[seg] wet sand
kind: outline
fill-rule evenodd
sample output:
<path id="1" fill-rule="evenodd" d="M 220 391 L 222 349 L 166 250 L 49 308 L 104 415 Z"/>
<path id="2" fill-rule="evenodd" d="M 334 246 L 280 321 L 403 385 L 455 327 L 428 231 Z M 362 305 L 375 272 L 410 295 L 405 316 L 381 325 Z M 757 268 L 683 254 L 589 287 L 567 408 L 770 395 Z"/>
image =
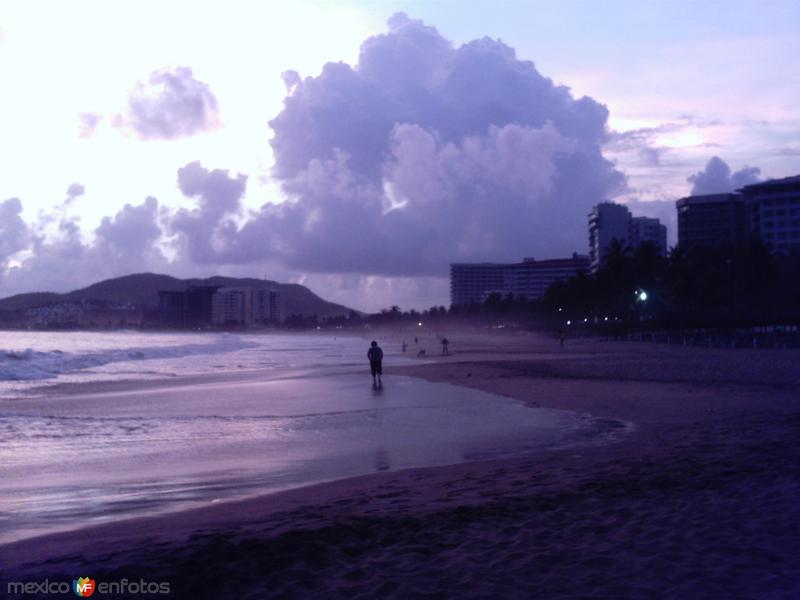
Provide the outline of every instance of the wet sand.
<path id="1" fill-rule="evenodd" d="M 726 598 L 792 598 L 800 596 L 800 361 L 800 352 L 788 351 L 713 350 L 628 343 L 569 342 L 563 351 L 555 341 L 537 337 L 447 332 L 454 355 L 425 364 L 387 370 L 387 380 L 395 373 L 454 383 L 513 397 L 536 406 L 573 410 L 636 423 L 638 430 L 614 445 L 542 453 L 534 456 L 375 474 L 162 517 L 140 519 L 0 546 L 3 580 L 72 579 L 80 574 L 104 581 L 124 578 L 170 582 L 173 598 L 345 597 Z M 436 339 L 424 337 L 421 342 L 432 354 Z M 400 339 L 382 341 L 385 348 Z"/>

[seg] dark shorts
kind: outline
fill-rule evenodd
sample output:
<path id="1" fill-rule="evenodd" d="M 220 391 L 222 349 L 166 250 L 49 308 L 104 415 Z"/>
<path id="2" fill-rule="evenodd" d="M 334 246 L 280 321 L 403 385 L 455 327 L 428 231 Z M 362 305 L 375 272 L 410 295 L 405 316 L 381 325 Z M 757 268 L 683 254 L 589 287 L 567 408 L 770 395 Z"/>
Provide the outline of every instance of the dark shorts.
<path id="1" fill-rule="evenodd" d="M 371 374 L 374 376 L 377 375 L 382 374 L 382 361 L 370 361 Z"/>

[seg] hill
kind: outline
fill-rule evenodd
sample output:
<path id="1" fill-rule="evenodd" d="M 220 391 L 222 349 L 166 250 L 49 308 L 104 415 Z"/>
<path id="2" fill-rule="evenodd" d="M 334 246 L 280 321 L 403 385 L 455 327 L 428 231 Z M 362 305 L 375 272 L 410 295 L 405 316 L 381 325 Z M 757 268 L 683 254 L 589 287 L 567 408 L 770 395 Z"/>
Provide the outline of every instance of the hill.
<path id="1" fill-rule="evenodd" d="M 260 288 L 264 287 L 277 288 L 281 294 L 286 315 L 298 314 L 305 316 L 316 315 L 321 318 L 348 315 L 352 309 L 322 299 L 307 288 L 298 284 L 284 284 L 271 281 L 252 278 L 237 278 L 218 276 L 202 279 L 181 279 L 164 274 L 143 273 L 129 275 L 102 281 L 80 289 L 65 293 L 39 292 L 20 294 L 0 299 L 0 311 L 18 311 L 60 303 L 92 301 L 133 304 L 146 309 L 152 309 L 158 306 L 158 292 L 162 290 L 181 291 L 192 285 L 244 287 Z"/>

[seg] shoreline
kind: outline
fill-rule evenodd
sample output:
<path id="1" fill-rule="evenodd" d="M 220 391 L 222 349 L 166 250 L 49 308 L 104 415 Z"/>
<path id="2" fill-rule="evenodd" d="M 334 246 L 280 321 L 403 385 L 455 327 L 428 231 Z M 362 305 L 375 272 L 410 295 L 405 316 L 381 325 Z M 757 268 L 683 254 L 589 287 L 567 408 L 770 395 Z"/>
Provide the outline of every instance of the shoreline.
<path id="1" fill-rule="evenodd" d="M 638 428 L 623 440 L 598 447 L 549 451 L 529 456 L 364 475 L 163 516 L 148 517 L 0 545 L 0 562 L 17 575 L 69 573 L 80 565 L 105 565 L 91 573 L 153 573 L 172 581 L 178 597 L 219 597 L 222 588 L 204 575 L 201 590 L 185 570 L 188 563 L 217 574 L 228 573 L 243 597 L 295 594 L 302 589 L 321 594 L 322 576 L 335 577 L 334 596 L 364 591 L 399 596 L 437 589 L 479 595 L 489 580 L 500 591 L 539 590 L 541 597 L 590 589 L 619 590 L 622 583 L 610 562 L 627 555 L 632 562 L 648 559 L 657 573 L 639 587 L 657 595 L 669 584 L 678 596 L 680 585 L 670 581 L 669 571 L 685 569 L 684 592 L 702 588 L 715 592 L 754 590 L 755 570 L 767 568 L 757 561 L 744 565 L 740 559 L 768 551 L 782 559 L 784 568 L 770 580 L 774 590 L 800 590 L 800 549 L 784 536 L 795 531 L 797 478 L 795 465 L 800 418 L 795 352 L 780 350 L 783 360 L 768 356 L 769 369 L 744 350 L 689 350 L 676 353 L 624 343 L 610 350 L 597 344 L 573 343 L 563 353 L 552 340 L 489 337 L 470 333 L 469 340 L 449 335 L 455 355 L 425 364 L 387 368 L 387 375 L 400 374 L 467 386 L 515 398 L 533 406 L 569 410 L 634 422 Z M 661 542 L 696 530 L 711 538 L 731 538 L 705 551 L 716 561 L 714 578 L 692 573 L 688 563 L 704 563 L 700 535 L 682 540 L 683 560 Z M 479 545 L 494 548 L 503 561 L 504 584 L 467 559 L 481 555 Z M 284 548 L 290 568 L 254 567 L 253 556 L 275 557 L 275 547 Z M 455 546 L 427 548 L 412 540 L 422 527 Z M 329 567 L 313 573 L 302 567 L 310 553 L 328 556 Z M 429 562 L 433 555 L 448 558 L 436 585 Z M 213 548 L 237 549 L 242 545 L 253 551 L 215 558 Z M 746 538 L 744 530 L 760 525 L 768 526 L 769 535 Z M 558 564 L 531 576 L 531 564 L 545 564 L 557 554 Z M 388 565 L 372 574 L 365 565 L 378 556 Z M 741 526 L 727 520 L 744 512 L 750 515 Z M 456 576 L 468 561 L 473 571 Z M 362 549 L 354 557 L 347 553 L 351 545 Z M 572 538 L 558 537 L 565 526 Z M 698 363 L 716 361 L 712 369 Z M 399 572 L 414 573 L 402 580 Z M 551 542 L 536 543 L 542 535 Z"/>

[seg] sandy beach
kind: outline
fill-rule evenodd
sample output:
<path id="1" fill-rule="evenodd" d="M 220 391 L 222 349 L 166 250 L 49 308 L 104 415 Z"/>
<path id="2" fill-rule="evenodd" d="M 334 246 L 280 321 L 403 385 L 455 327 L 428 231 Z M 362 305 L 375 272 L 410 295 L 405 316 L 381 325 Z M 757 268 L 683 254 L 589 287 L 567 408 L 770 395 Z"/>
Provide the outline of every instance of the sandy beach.
<path id="1" fill-rule="evenodd" d="M 612 443 L 539 452 L 525 456 L 420 469 L 393 470 L 162 516 L 141 518 L 0 545 L 3 592 L 7 581 L 70 580 L 87 574 L 99 582 L 123 579 L 168 582 L 174 598 L 361 597 L 682 598 L 797 598 L 800 592 L 800 355 L 796 351 L 732 350 L 572 340 L 562 349 L 555 340 L 538 336 L 447 331 L 452 356 L 401 367 L 386 364 L 387 381 L 400 374 L 509 396 L 533 406 L 589 413 L 596 418 L 634 423 L 636 428 Z M 431 334 L 420 341 L 432 356 L 438 347 Z M 399 345 L 400 336 L 387 335 L 383 347 Z"/>

